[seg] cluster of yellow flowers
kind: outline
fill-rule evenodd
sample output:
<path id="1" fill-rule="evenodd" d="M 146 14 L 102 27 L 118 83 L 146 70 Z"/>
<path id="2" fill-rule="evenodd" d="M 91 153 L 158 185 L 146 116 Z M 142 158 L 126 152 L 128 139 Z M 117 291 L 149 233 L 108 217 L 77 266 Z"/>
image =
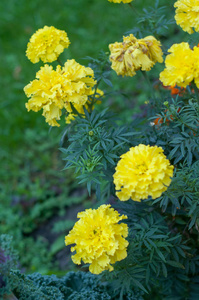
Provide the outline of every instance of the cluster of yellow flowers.
<path id="1" fill-rule="evenodd" d="M 88 67 L 87 68 L 79 64 L 73 59 L 66 62 L 62 68 L 59 64 L 55 70 L 47 64 L 40 68 L 36 75 L 36 79 L 29 83 L 24 89 L 26 95 L 30 98 L 26 106 L 28 111 L 32 110 L 36 112 L 43 109 L 43 115 L 46 119 L 47 123 L 52 126 L 60 126 L 58 122 L 62 114 L 62 109 L 66 109 L 67 115 L 65 119 L 66 123 L 70 123 L 74 119 L 75 115 L 73 112 L 71 105 L 75 108 L 78 113 L 83 114 L 84 112 L 83 107 L 84 105 L 88 107 L 87 102 L 91 96 L 95 93 L 95 97 L 102 97 L 104 93 L 100 90 L 95 91 L 93 88 L 96 83 L 94 79 L 94 73 L 92 69 Z M 54 62 L 58 57 L 70 43 L 66 33 L 53 27 L 44 26 L 44 28 L 39 29 L 36 33 L 32 35 L 28 44 L 26 54 L 33 64 L 41 60 L 44 62 Z"/>
<path id="2" fill-rule="evenodd" d="M 52 26 L 48 27 L 49 26 L 44 26 L 44 28 L 39 29 L 36 33 L 32 35 L 28 44 L 26 54 L 28 58 L 32 63 L 36 63 L 40 61 L 41 59 L 44 63 L 48 62 L 52 62 L 55 61 L 58 57 L 64 50 L 64 49 L 69 47 L 70 42 L 68 38 L 67 33 L 64 31 L 59 30 Z"/>
<path id="3" fill-rule="evenodd" d="M 195 31 L 199 32 L 199 1 L 197 0 L 178 0 L 174 5 L 177 9 L 176 8 L 176 13 L 175 17 L 176 23 L 182 27 L 182 29 L 190 34 L 191 34 Z"/>
<path id="4" fill-rule="evenodd" d="M 74 60 L 74 59 L 66 61 L 64 67 L 58 66 L 54 71 L 52 66 L 46 65 L 39 70 L 36 75 L 36 79 L 29 83 L 24 89 L 26 95 L 31 98 L 26 105 L 28 111 L 32 110 L 36 112 L 43 108 L 43 115 L 46 119 L 47 123 L 52 126 L 60 126 L 57 122 L 62 114 L 62 109 L 65 108 L 67 112 L 71 114 L 72 110 L 70 103 L 81 113 L 83 110 L 83 105 L 88 101 L 88 96 L 93 93 L 92 88 L 96 83 L 94 79 L 94 74 L 92 68 L 85 67 L 79 64 Z"/>
<path id="5" fill-rule="evenodd" d="M 170 185 L 174 167 L 170 163 L 169 161 L 163 153 L 163 149 L 160 147 L 140 144 L 139 146 L 133 147 L 126 153 L 122 155 L 120 160 L 117 165 L 115 174 L 113 175 L 114 179 L 114 183 L 117 191 L 116 194 L 121 201 L 125 201 L 131 199 L 135 201 L 141 201 L 141 199 L 147 199 L 149 195 L 154 199 L 160 197 L 161 195 L 167 188 Z"/>
<path id="6" fill-rule="evenodd" d="M 152 36 L 148 36 L 142 39 L 136 39 L 132 33 L 128 36 L 123 38 L 123 42 L 118 43 L 118 42 L 108 45 L 111 53 L 109 58 L 112 64 L 111 66 L 114 71 L 119 75 L 126 76 L 131 76 L 131 77 L 135 75 L 137 70 L 148 71 L 153 67 L 156 62 L 163 62 L 161 46 L 160 42 Z"/>
<path id="7" fill-rule="evenodd" d="M 72 252 L 76 251 L 76 254 L 72 256 L 72 259 L 75 264 L 81 264 L 81 259 L 85 263 L 90 264 L 89 269 L 91 273 L 98 274 L 105 270 L 113 271 L 112 264 L 125 258 L 127 255 L 126 249 L 128 245 L 128 241 L 124 239 L 128 236 L 128 225 L 123 223 L 118 224 L 119 221 L 127 218 L 125 215 L 119 216 L 119 213 L 108 205 L 102 205 L 97 209 L 88 209 L 83 212 L 78 213 L 78 218 L 81 218 L 76 223 L 73 228 L 65 238 L 65 245 L 74 244 L 76 245 L 70 249 Z"/>
<path id="8" fill-rule="evenodd" d="M 165 86 L 173 86 L 177 85 L 184 88 L 189 85 L 193 80 L 199 89 L 199 48 L 194 46 L 193 51 L 190 47 L 188 43 L 183 42 L 179 44 L 175 44 L 167 51 L 171 53 L 166 58 L 165 63 L 166 67 L 160 74 L 160 79 Z"/>
<path id="9" fill-rule="evenodd" d="M 108 0 L 109 2 L 118 3 L 129 3 L 133 1 L 134 0 Z"/>

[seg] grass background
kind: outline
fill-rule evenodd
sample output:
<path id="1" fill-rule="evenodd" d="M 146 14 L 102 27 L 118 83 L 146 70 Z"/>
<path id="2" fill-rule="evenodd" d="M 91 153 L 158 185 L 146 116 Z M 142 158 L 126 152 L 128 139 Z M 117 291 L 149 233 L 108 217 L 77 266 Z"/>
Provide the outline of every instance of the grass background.
<path id="1" fill-rule="evenodd" d="M 97 58 L 101 49 L 108 53 L 108 44 L 121 40 L 123 34 L 138 25 L 135 21 L 135 11 L 128 5 L 111 3 L 106 0 L 28 0 L 2 0 L 0 4 L 0 53 L 1 61 L 0 68 L 1 80 L 0 109 L 0 138 L 1 142 L 0 153 L 1 166 L 0 171 L 0 233 L 5 233 L 13 235 L 13 242 L 15 247 L 19 252 L 21 267 L 28 272 L 37 271 L 47 274 L 53 273 L 58 274 L 64 273 L 69 267 L 69 261 L 63 240 L 67 230 L 73 225 L 77 211 L 89 205 L 92 199 L 88 199 L 85 187 L 76 187 L 76 183 L 72 172 L 61 172 L 63 165 L 60 154 L 57 149 L 63 128 L 54 128 L 50 131 L 41 113 L 27 112 L 25 105 L 27 100 L 22 88 L 34 78 L 42 63 L 34 65 L 25 56 L 27 44 L 32 34 L 38 29 L 46 25 L 55 27 L 66 31 L 71 42 L 70 46 L 61 56 L 62 61 L 72 57 L 82 64 L 86 64 L 84 57 L 89 56 Z M 128 107 L 128 119 L 132 117 L 133 113 L 138 112 L 140 104 L 147 100 L 147 88 L 139 76 L 132 78 L 121 78 L 113 74 L 112 78 L 115 90 L 129 94 L 125 97 L 115 96 L 112 100 L 116 111 L 121 111 Z M 141 0 L 132 2 L 139 12 L 148 5 L 154 5 L 155 0 Z M 167 0 L 161 0 L 161 4 L 167 4 Z M 171 39 L 176 39 L 174 34 Z"/>

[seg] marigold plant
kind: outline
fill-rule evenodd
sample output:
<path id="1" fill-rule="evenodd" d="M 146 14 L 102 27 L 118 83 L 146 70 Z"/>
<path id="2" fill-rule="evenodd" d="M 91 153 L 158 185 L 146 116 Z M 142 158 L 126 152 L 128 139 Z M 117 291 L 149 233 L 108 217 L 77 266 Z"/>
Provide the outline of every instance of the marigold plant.
<path id="1" fill-rule="evenodd" d="M 123 260 L 127 255 L 127 251 L 128 241 L 124 239 L 128 236 L 128 229 L 127 224 L 122 223 L 118 224 L 119 221 L 127 218 L 125 215 L 119 216 L 119 213 L 108 205 L 102 205 L 97 209 L 88 209 L 83 212 L 78 213 L 77 217 L 79 218 L 73 228 L 65 238 L 65 245 L 76 244 L 71 249 L 72 252 L 76 251 L 76 254 L 72 256 L 72 259 L 75 264 L 81 264 L 81 259 L 85 263 L 90 263 L 89 269 L 91 273 L 98 274 L 105 270 L 113 271 L 113 266 L 111 265 L 118 261 Z"/>
<path id="2" fill-rule="evenodd" d="M 140 144 L 139 146 L 133 147 L 126 153 L 122 155 L 120 160 L 117 165 L 115 174 L 114 175 L 114 183 L 116 187 L 116 194 L 120 200 L 125 201 L 131 198 L 132 200 L 137 201 L 141 201 L 141 199 L 147 199 L 149 195 L 154 199 L 159 197 L 167 188 L 170 185 L 174 167 L 171 165 L 169 161 L 163 153 L 163 149 L 161 147 L 144 145 Z"/>
<path id="3" fill-rule="evenodd" d="M 161 46 L 160 42 L 156 38 L 152 36 L 148 36 L 142 39 L 138 39 L 132 34 L 128 35 L 130 36 L 123 37 L 123 42 L 121 43 L 116 42 L 109 45 L 110 52 L 111 52 L 110 56 L 110 60 L 112 64 L 111 66 L 114 71 L 119 75 L 126 76 L 134 76 L 138 70 L 149 71 L 153 67 L 156 62 L 163 62 Z"/>
<path id="4" fill-rule="evenodd" d="M 196 284 L 198 282 L 199 262 L 197 253 L 199 225 L 199 179 L 199 51 L 197 33 L 192 36 L 192 40 L 185 39 L 182 43 L 175 43 L 168 49 L 167 45 L 171 45 L 173 41 L 179 41 L 183 31 L 170 30 L 174 17 L 170 20 L 170 5 L 160 6 L 157 0 L 154 7 L 145 8 L 140 12 L 130 5 L 125 6 L 136 20 L 134 28 L 127 28 L 129 35 L 123 36 L 123 40 L 109 45 L 110 53 L 101 51 L 93 58 L 87 55 L 88 67 L 82 66 L 73 59 L 68 59 L 64 64 L 58 56 L 69 43 L 67 36 L 51 27 L 45 27 L 34 34 L 28 47 L 32 60 L 52 61 L 57 59 L 58 67 L 53 67 L 46 64 L 37 73 L 35 79 L 26 86 L 24 90 L 29 100 L 26 106 L 28 110 L 38 111 L 42 109 L 47 123 L 52 126 L 59 126 L 59 120 L 64 117 L 65 125 L 60 143 L 65 163 L 64 170 L 72 168 L 81 187 L 77 190 L 81 200 L 69 191 L 54 204 L 57 193 L 49 200 L 49 192 L 46 199 L 52 209 L 59 207 L 61 220 L 52 228 L 62 233 L 50 247 L 50 255 L 68 245 L 72 245 L 72 261 L 77 265 L 88 263 L 90 272 L 99 275 L 91 277 L 102 282 L 111 295 L 107 298 L 107 294 L 100 294 L 102 299 L 143 299 L 138 297 L 137 291 L 144 293 L 144 298 L 149 299 L 152 295 L 157 299 L 198 299 L 199 291 Z M 179 1 L 175 2 L 177 23 L 188 32 L 197 31 L 198 1 Z M 80 207 L 93 207 L 77 214 L 79 219 L 71 230 L 71 221 L 64 212 L 69 205 L 81 201 Z M 54 300 L 62 296 L 58 290 L 55 294 L 54 287 L 43 291 Z M 159 75 L 160 65 L 148 74 L 155 64 L 163 62 L 162 41 L 165 56 L 165 68 Z M 31 221 L 40 213 L 38 207 L 32 209 L 34 204 L 32 200 L 29 211 L 33 210 Z M 87 299 L 91 289 L 86 281 L 82 299 Z M 115 75 L 132 77 L 138 72 L 144 76 L 131 79 L 122 78 Z M 108 0 L 115 3 L 130 3 L 130 0 Z M 68 285 L 65 290 L 61 287 L 64 297 L 68 299 Z M 0 210 L 0 215 L 4 221 L 6 217 L 4 209 Z M 72 177 L 70 183 L 75 180 L 70 170 L 66 176 Z M 98 299 L 99 294 L 94 291 L 92 299 Z M 85 198 L 81 196 L 84 191 L 89 191 Z M 41 209 L 48 206 L 42 202 Z M 171 42 L 168 37 L 174 32 Z M 96 106 L 103 98 L 102 105 Z M 63 242 L 63 231 L 65 238 L 65 246 Z"/>
<path id="5" fill-rule="evenodd" d="M 59 30 L 52 26 L 48 27 L 49 26 L 44 26 L 44 28 L 42 28 L 36 31 L 31 37 L 27 47 L 26 54 L 28 58 L 32 63 L 36 63 L 40 61 L 41 59 L 44 63 L 48 62 L 52 62 L 55 61 L 58 57 L 64 50 L 64 49 L 69 47 L 70 42 L 69 40 L 66 32 L 62 30 Z"/>

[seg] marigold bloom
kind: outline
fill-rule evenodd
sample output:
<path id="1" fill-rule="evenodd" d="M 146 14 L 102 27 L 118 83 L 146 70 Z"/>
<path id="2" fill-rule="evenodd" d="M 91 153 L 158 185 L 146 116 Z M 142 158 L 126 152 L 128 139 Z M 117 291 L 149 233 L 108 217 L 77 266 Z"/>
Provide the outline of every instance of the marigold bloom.
<path id="1" fill-rule="evenodd" d="M 108 0 L 109 2 L 118 3 L 129 3 L 133 1 L 134 0 Z"/>
<path id="2" fill-rule="evenodd" d="M 59 30 L 52 26 L 48 27 L 49 26 L 44 26 L 44 28 L 37 30 L 31 37 L 27 47 L 26 54 L 28 58 L 32 63 L 36 63 L 40 61 L 41 59 L 44 63 L 48 62 L 52 62 L 56 60 L 60 54 L 64 51 L 65 48 L 69 48 L 68 47 L 70 43 L 67 34 L 65 31 Z"/>
<path id="3" fill-rule="evenodd" d="M 174 167 L 170 163 L 169 161 L 163 153 L 163 149 L 160 147 L 140 144 L 139 146 L 133 147 L 126 153 L 122 155 L 120 160 L 117 165 L 115 174 L 113 175 L 114 179 L 114 183 L 116 187 L 116 194 L 121 201 L 125 201 L 131 198 L 132 200 L 137 201 L 141 201 L 141 199 L 147 199 L 149 195 L 154 199 L 160 196 L 167 188 L 170 185 Z"/>
<path id="4" fill-rule="evenodd" d="M 72 259 L 75 264 L 81 264 L 81 260 L 85 263 L 90 264 L 89 271 L 94 274 L 98 274 L 105 270 L 113 271 L 112 265 L 117 261 L 123 260 L 127 255 L 127 251 L 126 249 L 129 243 L 125 239 L 128 235 L 128 229 L 127 224 L 122 223 L 118 224 L 119 221 L 127 218 L 127 216 L 119 216 L 119 213 L 108 205 L 102 205 L 97 209 L 87 209 L 83 212 L 78 213 L 77 217 L 80 218 L 76 223 L 73 228 L 65 238 L 65 245 L 74 244 L 76 245 L 70 249 L 72 252 L 76 251 L 76 254 L 72 256 Z"/>
<path id="5" fill-rule="evenodd" d="M 109 50 L 110 48 L 111 53 L 109 58 L 112 64 L 112 68 L 118 75 L 127 76 L 131 76 L 131 77 L 135 75 L 137 70 L 149 71 L 153 67 L 156 62 L 163 62 L 161 46 L 160 42 L 152 36 L 148 36 L 142 39 L 136 39 L 132 33 L 128 36 L 123 38 L 123 42 L 118 44 L 118 42 L 109 45 Z"/>
<path id="6" fill-rule="evenodd" d="M 193 27 L 198 33 L 199 31 L 199 1 L 197 0 L 178 0 L 174 5 L 175 8 L 177 8 L 175 18 L 176 22 L 182 29 L 190 34 L 191 34 L 194 32 Z"/>
<path id="7" fill-rule="evenodd" d="M 166 68 L 160 73 L 160 80 L 164 85 L 165 86 L 173 86 L 177 85 L 185 88 L 194 78 L 194 69 L 195 59 L 194 54 L 192 49 L 190 49 L 189 44 L 184 42 L 181 43 L 172 45 L 168 52 L 172 53 L 166 56 L 165 64 Z"/>
<path id="8" fill-rule="evenodd" d="M 47 123 L 52 126 L 60 126 L 57 122 L 60 118 L 62 114 L 62 109 L 65 108 L 70 114 L 71 110 L 72 112 L 70 102 L 75 106 L 81 107 L 87 102 L 88 98 L 92 91 L 92 87 L 95 85 L 94 74 L 92 69 L 83 66 L 79 64 L 73 59 L 67 61 L 63 67 L 57 66 L 56 70 L 53 70 L 52 66 L 46 65 L 39 70 L 36 75 L 36 79 L 29 83 L 24 89 L 26 95 L 31 98 L 26 105 L 28 111 L 32 110 L 36 112 L 43 108 L 43 115 L 46 119 Z"/>

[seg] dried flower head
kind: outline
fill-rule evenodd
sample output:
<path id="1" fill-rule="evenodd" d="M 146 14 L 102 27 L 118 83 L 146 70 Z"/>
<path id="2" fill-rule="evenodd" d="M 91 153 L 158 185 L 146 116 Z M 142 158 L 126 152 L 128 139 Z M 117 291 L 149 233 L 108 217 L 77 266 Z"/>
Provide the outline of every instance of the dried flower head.
<path id="1" fill-rule="evenodd" d="M 114 71 L 119 75 L 126 76 L 131 76 L 131 77 L 135 75 L 137 70 L 148 71 L 153 67 L 156 62 L 163 62 L 161 46 L 160 42 L 152 36 L 148 36 L 142 39 L 136 39 L 132 33 L 128 36 L 123 38 L 123 42 L 118 44 L 118 42 L 109 45 L 109 50 L 110 48 L 111 53 L 109 58 L 112 64 L 111 66 Z"/>
<path id="2" fill-rule="evenodd" d="M 27 47 L 26 54 L 28 58 L 32 63 L 36 63 L 40 61 L 41 59 L 44 63 L 48 62 L 52 62 L 55 61 L 58 57 L 64 50 L 64 49 L 69 47 L 70 42 L 68 38 L 67 34 L 65 31 L 59 30 L 52 26 L 48 27 L 49 26 L 44 26 L 44 28 L 37 30 L 31 37 Z"/>
<path id="3" fill-rule="evenodd" d="M 79 220 L 76 223 L 73 228 L 65 238 L 65 245 L 76 244 L 71 249 L 72 252 L 77 251 L 72 257 L 73 262 L 76 264 L 81 264 L 81 260 L 85 263 L 90 264 L 89 269 L 91 273 L 98 274 L 105 270 L 113 271 L 112 265 L 117 261 L 123 260 L 127 255 L 127 251 L 128 241 L 124 239 L 128 234 L 128 229 L 127 224 L 122 223 L 118 224 L 119 221 L 127 218 L 125 215 L 119 216 L 119 213 L 108 205 L 102 205 L 97 209 L 87 209 L 83 212 L 78 213 Z"/>
<path id="4" fill-rule="evenodd" d="M 140 144 L 139 146 L 133 147 L 126 153 L 122 155 L 116 167 L 116 171 L 114 175 L 114 183 L 116 187 L 116 194 L 121 201 L 125 201 L 131 198 L 132 200 L 137 201 L 141 201 L 141 199 L 147 199 L 149 195 L 154 199 L 160 196 L 167 188 L 170 185 L 174 167 L 170 163 L 169 161 L 163 153 L 163 149 L 160 147 Z"/>

